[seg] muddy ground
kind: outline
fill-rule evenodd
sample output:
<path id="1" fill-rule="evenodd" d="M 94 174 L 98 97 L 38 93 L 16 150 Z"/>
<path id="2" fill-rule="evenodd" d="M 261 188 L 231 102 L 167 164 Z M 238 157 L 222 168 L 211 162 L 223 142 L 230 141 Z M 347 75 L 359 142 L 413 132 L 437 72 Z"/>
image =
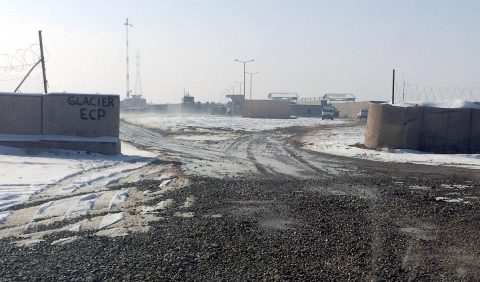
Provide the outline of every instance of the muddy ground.
<path id="1" fill-rule="evenodd" d="M 480 280 L 480 176 L 473 170 L 403 164 L 388 164 L 344 158 L 301 150 L 298 136 L 311 129 L 295 128 L 257 132 L 231 132 L 232 138 L 220 141 L 204 139 L 194 142 L 172 137 L 156 130 L 122 123 L 122 138 L 142 147 L 179 161 L 178 168 L 183 171 L 185 180 L 179 189 L 163 190 L 162 197 L 152 198 L 148 204 L 154 206 L 168 198 L 174 204 L 150 214 L 137 213 L 136 218 L 155 216 L 156 220 L 148 220 L 149 230 L 116 237 L 98 236 L 88 230 L 55 232 L 44 236 L 42 241 L 29 247 L 22 247 L 12 244 L 18 238 L 8 237 L 0 240 L 0 280 L 136 280 L 175 280 L 188 281 L 223 280 L 227 281 L 262 280 L 336 280 Z M 122 190 L 133 186 L 137 190 L 153 193 L 164 188 L 161 179 L 121 183 Z M 69 243 L 51 245 L 61 238 L 73 238 Z"/>

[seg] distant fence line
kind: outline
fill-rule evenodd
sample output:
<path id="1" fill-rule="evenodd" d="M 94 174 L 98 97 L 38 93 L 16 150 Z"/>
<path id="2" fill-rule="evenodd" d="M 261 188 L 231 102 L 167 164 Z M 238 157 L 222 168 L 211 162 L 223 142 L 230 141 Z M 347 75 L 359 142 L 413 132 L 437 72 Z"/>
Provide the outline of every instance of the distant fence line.
<path id="1" fill-rule="evenodd" d="M 395 83 L 395 102 L 406 101 L 437 101 L 454 100 L 458 99 L 474 101 L 480 101 L 480 87 L 476 86 L 459 87 L 447 86 L 443 87 L 414 84 L 401 81 Z"/>

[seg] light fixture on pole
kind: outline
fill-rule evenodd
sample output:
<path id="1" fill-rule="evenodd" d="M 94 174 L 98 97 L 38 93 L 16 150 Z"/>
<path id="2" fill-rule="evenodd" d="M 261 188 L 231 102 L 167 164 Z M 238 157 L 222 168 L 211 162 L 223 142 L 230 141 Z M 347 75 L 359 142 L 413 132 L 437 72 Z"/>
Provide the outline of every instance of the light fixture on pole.
<path id="1" fill-rule="evenodd" d="M 245 98 L 245 87 L 246 83 L 245 85 L 246 75 L 246 63 L 252 62 L 256 61 L 254 59 L 246 61 L 242 61 L 242 60 L 235 59 L 236 63 L 237 62 L 243 63 L 244 69 L 244 91 L 243 96 L 244 94 L 244 100 Z"/>
<path id="2" fill-rule="evenodd" d="M 250 73 L 248 72 L 246 73 L 250 75 L 250 100 L 252 100 L 252 85 L 253 75 L 260 73 L 258 72 Z"/>

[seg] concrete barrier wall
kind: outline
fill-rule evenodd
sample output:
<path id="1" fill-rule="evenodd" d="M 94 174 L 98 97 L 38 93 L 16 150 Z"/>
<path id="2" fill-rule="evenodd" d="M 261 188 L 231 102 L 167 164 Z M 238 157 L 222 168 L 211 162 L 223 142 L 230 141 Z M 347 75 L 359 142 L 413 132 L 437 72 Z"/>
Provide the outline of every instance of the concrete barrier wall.
<path id="1" fill-rule="evenodd" d="M 472 110 L 471 125 L 470 146 L 470 152 L 480 152 L 480 110 Z"/>
<path id="2" fill-rule="evenodd" d="M 44 134 L 49 135 L 59 135 L 82 136 L 93 137 L 106 136 L 119 137 L 119 96 L 115 95 L 97 95 L 75 94 L 63 94 L 52 94 L 44 95 L 43 100 L 43 124 Z"/>
<path id="3" fill-rule="evenodd" d="M 470 149 L 470 134 L 472 109 L 454 109 L 432 108 L 425 108 L 425 116 L 423 122 L 423 135 L 421 149 L 425 151 L 453 153 L 468 153 Z"/>
<path id="4" fill-rule="evenodd" d="M 42 101 L 42 96 L 38 94 L 22 94 L 0 93 L 0 134 L 5 134 L 36 135 L 41 134 L 41 125 L 42 113 L 41 109 Z"/>
<path id="5" fill-rule="evenodd" d="M 369 106 L 369 113 L 367 123 L 365 139 L 365 146 L 369 148 L 375 148 L 384 147 L 402 149 L 410 149 L 440 153 L 469 153 L 480 152 L 480 110 L 470 109 L 451 109 L 420 107 L 397 107 L 386 104 L 379 104 L 371 103 Z"/>
<path id="6" fill-rule="evenodd" d="M 54 148 L 61 149 L 82 150 L 107 154 L 116 154 L 121 152 L 119 137 L 119 95 L 111 95 L 67 94 L 66 93 L 41 95 L 37 94 L 28 95 L 7 93 L 9 94 L 0 94 L 0 144 L 12 146 L 34 148 Z"/>
<path id="7" fill-rule="evenodd" d="M 369 148 L 389 147 L 390 148 L 405 148 L 418 150 L 420 147 L 420 139 L 422 128 L 423 112 L 423 108 L 413 107 L 408 108 L 396 107 L 389 105 L 374 103 L 369 104 L 369 112 L 367 121 L 365 141 L 365 146 Z"/>
<path id="8" fill-rule="evenodd" d="M 283 119 L 287 119 L 291 117 L 291 104 L 289 101 L 275 100 L 244 100 L 243 117 L 256 118 L 262 118 Z"/>
<path id="9" fill-rule="evenodd" d="M 357 113 L 362 109 L 368 109 L 369 107 L 369 103 L 371 102 L 354 102 L 350 103 L 333 103 L 332 106 L 336 108 L 339 113 L 339 117 L 342 118 L 357 118 Z"/>
<path id="10" fill-rule="evenodd" d="M 293 104 L 291 106 L 292 115 L 296 116 L 307 117 L 321 117 L 322 109 L 324 106 L 321 105 Z"/>

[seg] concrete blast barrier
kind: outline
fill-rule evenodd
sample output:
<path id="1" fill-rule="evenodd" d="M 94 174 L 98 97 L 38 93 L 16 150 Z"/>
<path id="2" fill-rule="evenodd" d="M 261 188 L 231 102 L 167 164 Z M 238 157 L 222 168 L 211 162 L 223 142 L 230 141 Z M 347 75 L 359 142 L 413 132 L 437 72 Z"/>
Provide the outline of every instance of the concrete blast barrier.
<path id="1" fill-rule="evenodd" d="M 121 152 L 119 137 L 119 95 L 97 95 L 81 94 L 53 93 L 45 95 L 0 94 L 0 144 L 10 146 L 34 148 L 47 148 L 81 150 L 106 154 L 117 154 Z"/>
<path id="2" fill-rule="evenodd" d="M 390 105 L 374 103 L 370 103 L 366 129 L 365 142 L 365 146 L 369 148 L 375 148 L 384 147 L 395 148 L 414 149 L 418 150 L 420 146 L 420 137 L 422 129 L 423 108 L 417 107 L 404 108 L 400 107 L 395 107 Z"/>
<path id="3" fill-rule="evenodd" d="M 397 107 L 386 104 L 377 104 L 371 103 L 369 107 L 369 113 L 367 123 L 365 139 L 365 146 L 369 148 L 376 148 L 383 147 L 403 149 L 411 149 L 439 153 L 476 153 L 480 152 L 480 110 L 476 109 L 462 108 L 443 108 L 423 107 L 419 106 L 415 107 Z"/>
<path id="4" fill-rule="evenodd" d="M 243 107 L 243 116 L 251 118 L 260 118 L 283 119 L 287 119 L 291 117 L 291 104 L 289 101 L 279 100 L 245 100 Z"/>
<path id="5" fill-rule="evenodd" d="M 42 118 L 42 113 L 41 109 L 42 103 L 42 95 L 36 94 L 20 94 L 0 93 L 0 134 L 40 135 L 41 134 Z"/>
<path id="6" fill-rule="evenodd" d="M 470 130 L 472 109 L 459 109 L 431 108 L 427 107 L 425 110 L 425 114 L 423 122 L 423 134 L 421 150 L 433 152 L 452 153 L 468 153 L 470 149 Z"/>
<path id="7" fill-rule="evenodd" d="M 43 109 L 44 111 L 43 120 L 44 135 L 64 135 L 90 137 L 97 137 L 104 136 L 119 137 L 119 96 L 109 95 L 65 94 L 49 94 L 44 96 L 43 101 Z"/>
<path id="8" fill-rule="evenodd" d="M 332 106 L 336 108 L 339 113 L 339 117 L 342 118 L 357 118 L 357 115 L 360 110 L 364 109 L 368 109 L 369 107 L 370 102 L 352 102 L 348 103 L 333 103 Z"/>

